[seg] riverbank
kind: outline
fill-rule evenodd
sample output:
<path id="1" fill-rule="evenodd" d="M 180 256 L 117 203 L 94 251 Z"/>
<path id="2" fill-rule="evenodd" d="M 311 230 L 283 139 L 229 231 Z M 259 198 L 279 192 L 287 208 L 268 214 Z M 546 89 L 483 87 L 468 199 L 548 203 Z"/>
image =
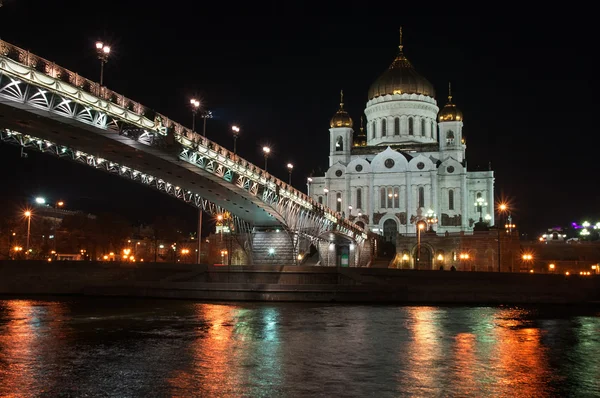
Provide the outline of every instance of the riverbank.
<path id="1" fill-rule="evenodd" d="M 2 261 L 0 265 L 0 294 L 13 295 L 76 295 L 142 297 L 229 301 L 273 301 L 442 304 L 567 304 L 600 302 L 600 276 L 559 275 L 543 274 L 396 270 L 392 269 L 305 267 L 292 266 L 264 267 L 238 266 L 222 267 L 188 264 L 94 262 Z"/>

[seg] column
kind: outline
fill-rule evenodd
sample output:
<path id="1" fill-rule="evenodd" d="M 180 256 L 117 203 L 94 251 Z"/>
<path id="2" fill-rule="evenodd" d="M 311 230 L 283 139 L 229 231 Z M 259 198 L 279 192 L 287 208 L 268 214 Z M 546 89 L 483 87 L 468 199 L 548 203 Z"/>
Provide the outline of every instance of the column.
<path id="1" fill-rule="evenodd" d="M 412 189 L 411 172 L 406 172 L 406 203 L 407 223 L 405 233 L 409 233 L 410 223 L 410 219 L 413 211 L 412 194 Z"/>
<path id="2" fill-rule="evenodd" d="M 441 217 L 439 205 L 438 179 L 438 176 L 436 171 L 432 171 L 431 174 L 431 187 L 433 200 L 432 204 L 432 208 L 433 210 L 436 214 L 439 219 L 438 222 L 442 221 L 441 220 Z"/>
<path id="3" fill-rule="evenodd" d="M 345 173 L 345 192 L 346 196 L 345 201 L 345 210 L 344 208 L 342 209 L 345 213 L 347 215 L 347 219 L 350 216 L 349 211 L 349 207 L 347 206 L 353 206 L 354 209 L 354 207 L 352 201 L 352 194 L 350 184 L 350 175 L 347 173 Z"/>
<path id="4" fill-rule="evenodd" d="M 460 200 L 461 209 L 462 230 L 466 230 L 468 226 L 468 194 L 467 189 L 466 174 L 463 174 L 461 179 Z"/>
<path id="5" fill-rule="evenodd" d="M 366 190 L 365 196 L 362 200 L 368 200 L 368 201 L 365 205 L 365 209 L 367 209 L 367 214 L 369 218 L 369 223 L 372 227 L 373 223 L 374 205 L 374 191 L 373 180 L 374 176 L 371 172 L 368 177 L 369 179 L 369 186 L 368 190 Z"/>
<path id="6" fill-rule="evenodd" d="M 490 222 L 490 226 L 495 225 L 495 204 L 494 200 L 493 183 L 493 177 L 489 177 L 487 180 L 487 185 L 488 199 L 487 197 L 488 207 L 487 212 L 490 214 L 491 218 Z"/>

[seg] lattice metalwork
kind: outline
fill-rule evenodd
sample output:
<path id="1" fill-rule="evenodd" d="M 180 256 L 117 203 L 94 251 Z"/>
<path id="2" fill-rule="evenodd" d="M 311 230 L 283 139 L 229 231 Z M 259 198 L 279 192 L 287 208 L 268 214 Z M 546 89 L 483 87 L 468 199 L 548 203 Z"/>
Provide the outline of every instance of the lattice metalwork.
<path id="1" fill-rule="evenodd" d="M 227 210 L 216 204 L 204 198 L 199 194 L 172 184 L 165 180 L 137 170 L 126 165 L 108 160 L 65 146 L 46 140 L 12 130 L 0 129 L 0 141 L 6 143 L 67 159 L 128 179 L 160 191 L 201 209 L 205 212 L 215 216 L 226 212 Z M 251 226 L 245 221 L 232 214 L 234 225 L 239 233 L 251 233 Z"/>
<path id="2" fill-rule="evenodd" d="M 82 77 L 8 43 L 0 41 L 0 97 L 46 111 L 105 130 L 112 130 L 139 142 L 172 150 L 173 144 L 167 144 L 163 137 L 171 134 L 179 149 L 179 158 L 195 165 L 201 169 L 219 177 L 224 181 L 244 190 L 249 195 L 259 199 L 268 206 L 268 210 L 281 224 L 288 231 L 317 237 L 328 231 L 343 234 L 360 243 L 368 237 L 363 229 L 328 208 L 318 204 L 306 195 L 215 143 L 170 120 L 164 116 L 151 111 L 143 106 Z M 186 197 L 186 193 L 166 183 L 153 180 L 149 183 L 163 191 L 186 201 L 195 200 Z"/>

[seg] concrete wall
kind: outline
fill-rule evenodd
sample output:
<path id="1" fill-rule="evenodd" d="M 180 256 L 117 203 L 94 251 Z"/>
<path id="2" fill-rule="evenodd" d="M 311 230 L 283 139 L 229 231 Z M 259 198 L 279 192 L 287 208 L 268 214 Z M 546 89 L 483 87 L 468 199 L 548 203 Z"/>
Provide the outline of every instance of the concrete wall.
<path id="1" fill-rule="evenodd" d="M 62 262 L 4 261 L 0 263 L 0 294 L 44 294 L 109 295 L 176 298 L 206 300 L 338 301 L 347 302 L 446 303 L 490 304 L 547 303 L 575 303 L 600 302 L 600 276 L 559 275 L 543 274 L 398 270 L 394 269 L 275 266 L 251 267 L 218 267 L 182 264 Z"/>

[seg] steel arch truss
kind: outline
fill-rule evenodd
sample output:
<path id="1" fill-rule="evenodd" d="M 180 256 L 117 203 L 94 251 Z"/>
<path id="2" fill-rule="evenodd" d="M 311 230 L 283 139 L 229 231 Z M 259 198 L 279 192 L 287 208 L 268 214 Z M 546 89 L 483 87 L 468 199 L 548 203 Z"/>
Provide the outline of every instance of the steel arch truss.
<path id="1" fill-rule="evenodd" d="M 0 97 L 31 108 L 45 111 L 101 129 L 113 131 L 145 144 L 161 146 L 165 145 L 164 135 L 170 130 L 180 147 L 179 158 L 187 161 L 258 198 L 269 207 L 269 211 L 287 231 L 318 236 L 325 231 L 335 231 L 348 236 L 358 242 L 367 238 L 365 231 L 355 224 L 317 203 L 292 187 L 220 146 L 159 115 L 152 121 L 142 115 L 140 103 L 134 106 L 137 110 L 130 110 L 125 98 L 114 93 L 115 101 L 101 98 L 87 92 L 77 84 L 77 75 L 73 85 L 60 80 L 57 76 L 45 74 L 6 57 L 0 55 Z M 187 198 L 185 194 L 164 182 L 164 187 L 160 186 L 155 178 L 148 183 L 187 202 L 194 200 Z M 97 94 L 107 98 L 104 87 L 96 87 Z M 171 129 L 164 127 L 162 118 L 166 123 Z M 30 145 L 28 138 L 23 141 Z M 96 167 L 106 168 L 105 164 Z"/>
<path id="2" fill-rule="evenodd" d="M 211 215 L 223 214 L 227 210 L 216 204 L 207 200 L 197 193 L 182 188 L 162 179 L 115 162 L 83 152 L 73 148 L 57 144 L 53 142 L 7 129 L 0 129 L 0 142 L 20 146 L 27 149 L 54 155 L 60 158 L 71 160 L 127 179 L 155 189 L 181 200 L 198 208 Z M 242 233 L 251 233 L 251 226 L 245 221 L 232 214 L 235 228 Z"/>
<path id="3" fill-rule="evenodd" d="M 219 148 L 211 149 L 209 144 L 207 147 L 179 135 L 178 142 L 182 145 L 179 158 L 217 176 L 256 197 L 271 208 L 271 212 L 278 220 L 286 230 L 319 237 L 323 232 L 334 231 L 345 235 L 359 243 L 366 239 L 367 235 L 353 224 L 334 216 L 323 207 L 319 207 L 299 195 L 295 189 L 277 180 L 265 177 L 261 170 L 256 168 L 240 159 L 236 162 L 227 154 L 223 155 Z"/>

